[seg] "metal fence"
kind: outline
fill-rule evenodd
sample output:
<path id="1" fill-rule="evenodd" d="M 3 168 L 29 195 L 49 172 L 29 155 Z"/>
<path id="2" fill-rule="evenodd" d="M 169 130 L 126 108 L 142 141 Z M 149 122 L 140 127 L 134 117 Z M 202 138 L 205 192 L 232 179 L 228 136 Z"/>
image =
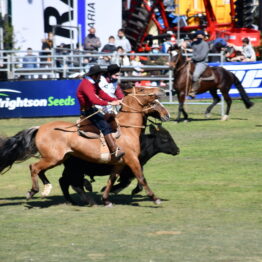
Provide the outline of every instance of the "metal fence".
<path id="1" fill-rule="evenodd" d="M 33 50 L 32 53 L 37 61 L 33 62 L 24 62 L 23 59 L 26 55 L 27 51 L 14 50 L 10 51 L 0 51 L 0 72 L 2 76 L 2 80 L 14 80 L 61 79 L 79 78 L 87 72 L 92 65 L 97 64 L 104 68 L 111 63 L 117 63 L 121 65 L 121 69 L 122 75 L 119 81 L 124 82 L 128 81 L 137 82 L 141 85 L 147 81 L 151 83 L 151 85 L 159 86 L 164 89 L 167 97 L 163 103 L 170 104 L 177 104 L 172 88 L 173 84 L 173 72 L 169 65 L 171 58 L 169 54 L 159 53 L 129 53 L 125 54 L 113 53 L 92 53 L 84 51 L 60 48 L 46 51 L 40 50 Z M 148 62 L 144 63 L 132 63 L 135 57 L 143 58 Z M 219 56 L 222 63 L 223 59 L 222 54 L 210 54 L 210 56 Z M 129 64 L 125 64 L 122 60 L 128 56 Z M 202 102 L 196 102 L 188 101 L 187 104 L 202 104 Z M 159 58 L 162 58 L 162 64 L 158 63 Z M 223 115 L 223 102 L 221 114 Z M 31 68 L 33 63 L 35 67 Z M 149 60 L 153 63 L 148 63 Z M 110 57 L 110 62 L 108 60 Z"/>

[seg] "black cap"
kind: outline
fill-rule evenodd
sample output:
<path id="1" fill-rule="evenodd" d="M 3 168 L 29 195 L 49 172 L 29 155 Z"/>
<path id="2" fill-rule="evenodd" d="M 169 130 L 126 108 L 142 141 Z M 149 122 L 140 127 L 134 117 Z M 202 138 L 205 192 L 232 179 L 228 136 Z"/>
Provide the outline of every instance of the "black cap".
<path id="1" fill-rule="evenodd" d="M 117 73 L 120 72 L 120 67 L 116 64 L 112 64 L 107 67 L 107 72 L 112 75 Z"/>
<path id="2" fill-rule="evenodd" d="M 205 32 L 201 30 L 199 30 L 195 32 L 195 36 L 200 35 L 204 36 L 205 38 Z"/>
<path id="3" fill-rule="evenodd" d="M 99 65 L 95 65 L 91 67 L 90 68 L 87 74 L 85 75 L 89 76 L 101 74 L 104 72 L 105 72 Z"/>

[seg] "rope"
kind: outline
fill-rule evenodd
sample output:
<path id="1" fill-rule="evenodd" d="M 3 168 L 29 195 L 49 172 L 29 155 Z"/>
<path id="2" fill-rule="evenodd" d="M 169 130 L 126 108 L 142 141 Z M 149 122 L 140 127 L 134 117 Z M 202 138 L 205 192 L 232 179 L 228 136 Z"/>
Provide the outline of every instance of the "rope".
<path id="1" fill-rule="evenodd" d="M 71 126 L 66 127 L 64 128 L 69 128 L 77 126 L 82 122 L 87 119 L 100 112 L 102 112 L 102 109 L 97 109 L 99 110 L 90 115 L 82 119 L 77 123 Z"/>

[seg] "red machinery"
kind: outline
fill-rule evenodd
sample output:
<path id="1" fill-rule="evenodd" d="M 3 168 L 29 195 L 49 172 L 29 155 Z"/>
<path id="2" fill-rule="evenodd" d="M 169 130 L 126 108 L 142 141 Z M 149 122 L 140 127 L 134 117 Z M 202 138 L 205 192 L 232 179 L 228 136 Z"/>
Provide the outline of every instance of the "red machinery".
<path id="1" fill-rule="evenodd" d="M 200 24 L 201 25 L 193 26 L 181 25 L 179 29 L 177 26 L 172 26 L 168 18 L 168 14 L 166 11 L 162 0 L 158 0 L 150 1 L 152 5 L 149 5 L 147 0 L 140 1 L 136 0 L 131 0 L 131 6 L 127 13 L 124 27 L 126 30 L 126 35 L 132 45 L 134 50 L 144 50 L 146 45 L 144 40 L 148 39 L 148 33 L 147 33 L 150 21 L 153 21 L 157 27 L 160 36 L 167 37 L 166 33 L 169 31 L 173 31 L 175 33 L 179 30 L 182 36 L 195 30 L 204 29 L 210 35 L 209 39 L 213 40 L 219 37 L 223 38 L 228 42 L 238 45 L 242 44 L 241 40 L 245 37 L 249 37 L 253 46 L 260 46 L 260 31 L 255 29 L 242 27 L 245 14 L 250 25 L 249 17 L 254 15 L 251 13 L 250 15 L 245 12 L 251 12 L 249 8 L 250 4 L 250 0 L 237 0 L 234 4 L 234 0 L 230 0 L 230 6 L 231 10 L 230 14 L 231 18 L 231 22 L 222 24 L 218 23 L 210 1 L 211 0 L 203 0 L 205 8 L 205 16 L 204 14 L 205 21 Z M 158 21 L 160 16 L 162 23 Z"/>

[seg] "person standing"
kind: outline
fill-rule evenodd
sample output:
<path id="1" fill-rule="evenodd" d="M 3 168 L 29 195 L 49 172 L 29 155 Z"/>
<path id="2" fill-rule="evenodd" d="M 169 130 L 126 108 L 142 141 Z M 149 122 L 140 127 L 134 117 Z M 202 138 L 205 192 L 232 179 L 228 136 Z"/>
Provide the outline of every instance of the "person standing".
<path id="1" fill-rule="evenodd" d="M 202 31 L 197 31 L 191 45 L 192 51 L 192 57 L 187 59 L 194 61 L 193 62 L 195 66 L 195 67 L 192 78 L 192 86 L 191 90 L 189 94 L 193 99 L 199 87 L 199 79 L 202 73 L 206 70 L 207 66 L 207 65 L 206 61 L 208 56 L 209 50 L 209 46 L 207 42 L 205 40 L 205 33 Z"/>
<path id="2" fill-rule="evenodd" d="M 26 69 L 30 69 L 37 68 L 37 56 L 33 54 L 32 48 L 28 47 L 30 48 L 27 48 L 27 54 L 24 56 L 22 62 L 23 60 L 23 68 Z M 33 78 L 35 77 L 32 75 L 26 75 L 25 77 L 26 79 Z"/>
<path id="3" fill-rule="evenodd" d="M 85 37 L 84 44 L 84 50 L 89 51 L 98 51 L 101 46 L 101 42 L 99 37 L 96 36 L 96 29 L 93 27 L 92 26 L 89 30 L 89 34 Z"/>
<path id="4" fill-rule="evenodd" d="M 126 38 L 125 33 L 123 29 L 119 29 L 116 38 L 115 44 L 117 47 L 121 46 L 124 50 L 126 52 L 130 52 L 131 50 L 131 45 L 128 39 Z"/>
<path id="5" fill-rule="evenodd" d="M 96 105 L 105 106 L 110 105 L 115 106 L 120 105 L 121 101 L 116 98 L 111 97 L 104 92 L 98 85 L 103 71 L 99 65 L 93 65 L 89 70 L 89 71 L 84 78 L 80 83 L 77 89 L 77 97 L 79 101 L 80 105 L 81 115 L 85 117 L 92 116 L 88 119 L 103 133 L 105 140 L 111 154 L 111 161 L 117 161 L 125 154 L 116 144 L 116 142 L 112 134 L 112 129 L 108 123 L 105 119 L 103 114 L 95 107 Z"/>

